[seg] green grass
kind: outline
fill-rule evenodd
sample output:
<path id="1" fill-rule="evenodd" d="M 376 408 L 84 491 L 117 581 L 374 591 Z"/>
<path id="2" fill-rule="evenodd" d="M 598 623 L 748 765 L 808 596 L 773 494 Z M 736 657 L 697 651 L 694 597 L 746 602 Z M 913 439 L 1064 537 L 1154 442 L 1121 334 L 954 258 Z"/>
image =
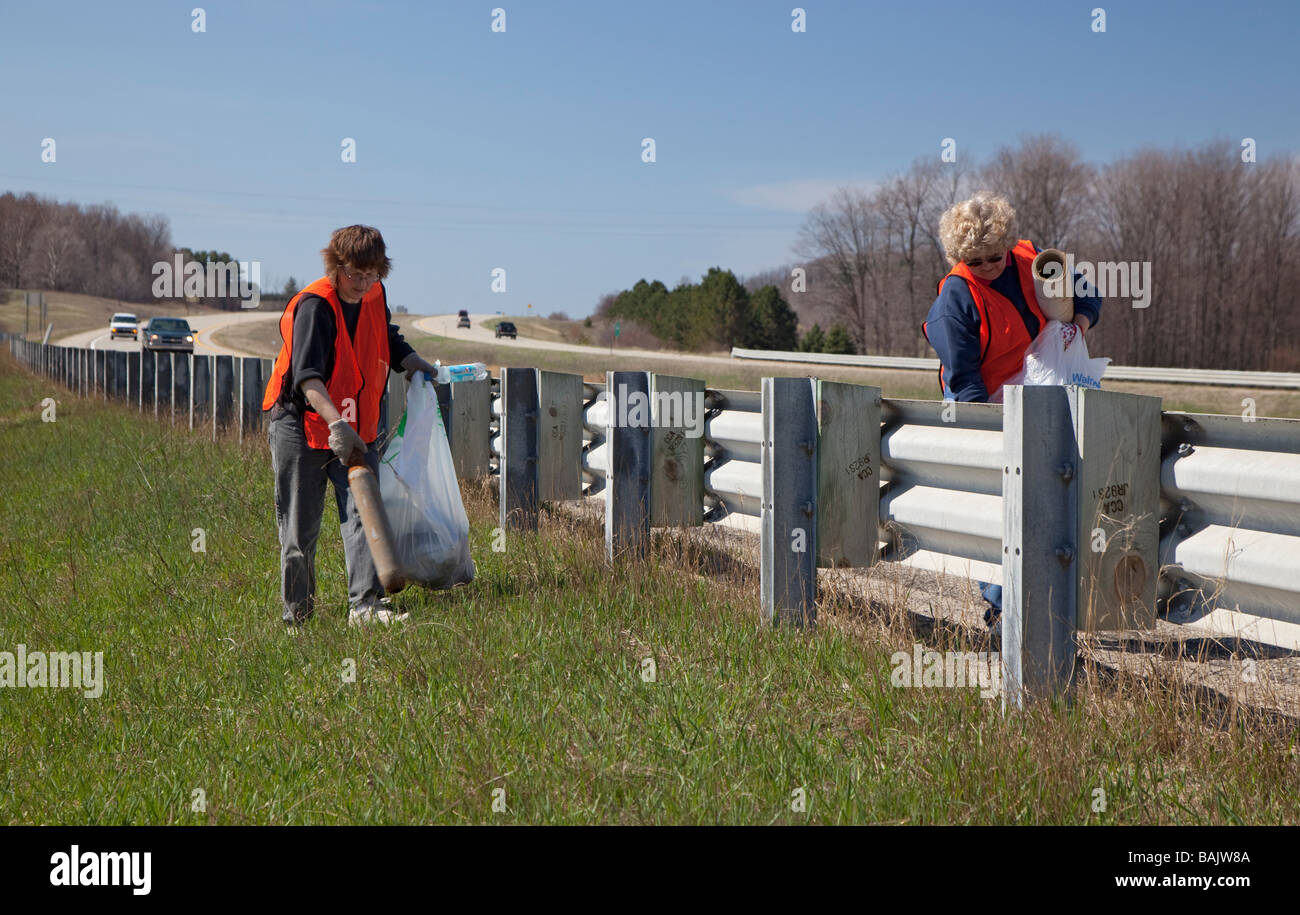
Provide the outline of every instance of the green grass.
<path id="1" fill-rule="evenodd" d="M 337 523 L 327 508 L 317 559 L 321 611 L 299 638 L 286 636 L 279 621 L 278 554 L 266 438 L 212 440 L 111 404 L 79 400 L 18 368 L 0 354 L 0 445 L 6 454 L 6 523 L 0 531 L 0 650 L 103 651 L 106 691 L 96 700 L 71 690 L 0 689 L 0 821 L 10 823 L 1293 823 L 1298 821 L 1296 734 L 1241 712 L 1224 721 L 1187 691 L 1118 677 L 1087 676 L 1074 702 L 1042 703 L 1010 716 L 972 690 L 892 689 L 889 656 L 915 642 L 962 644 L 962 632 L 918 633 L 898 614 L 837 590 L 826 595 L 815 632 L 766 631 L 757 623 L 758 569 L 729 562 L 720 550 L 661 536 L 650 561 L 606 566 L 601 525 L 548 510 L 538 536 L 511 535 L 502 554 L 489 548 L 496 515 L 489 487 L 465 483 L 478 579 L 449 593 L 404 592 L 412 620 L 390 630 L 348 630 L 344 570 Z M 50 395 L 58 401 L 57 422 L 40 422 L 40 401 Z M 657 659 L 657 681 L 643 682 L 639 670 L 644 657 Z M 792 790 L 807 791 L 807 813 L 791 811 Z M 206 530 L 206 553 L 190 551 L 194 528 Z M 1091 811 L 1096 787 L 1107 792 L 1107 812 Z M 505 813 L 490 809 L 497 787 L 505 788 Z M 191 810 L 194 789 L 206 793 L 206 811 Z"/>

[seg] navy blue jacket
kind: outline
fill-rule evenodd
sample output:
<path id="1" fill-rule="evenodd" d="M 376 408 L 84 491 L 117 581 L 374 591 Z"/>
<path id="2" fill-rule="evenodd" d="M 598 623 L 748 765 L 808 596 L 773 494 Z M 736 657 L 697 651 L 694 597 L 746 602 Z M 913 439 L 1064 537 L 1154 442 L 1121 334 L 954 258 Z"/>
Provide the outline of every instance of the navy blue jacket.
<path id="1" fill-rule="evenodd" d="M 945 370 L 943 398 L 964 402 L 987 402 L 989 396 L 980 373 L 981 358 L 979 313 L 966 281 L 955 277 L 945 282 L 926 318 L 926 333 Z M 1018 270 L 1009 256 L 1002 273 L 990 283 L 991 287 L 1012 302 L 1021 315 L 1031 339 L 1036 338 L 1040 329 L 1038 320 L 1026 302 L 1020 287 Z M 1075 312 L 1088 318 L 1092 326 L 1096 326 L 1100 317 L 1101 299 L 1094 297 L 1085 297 L 1075 294 L 1074 299 Z M 1077 271 L 1074 278 L 1076 292 L 1081 288 Z"/>

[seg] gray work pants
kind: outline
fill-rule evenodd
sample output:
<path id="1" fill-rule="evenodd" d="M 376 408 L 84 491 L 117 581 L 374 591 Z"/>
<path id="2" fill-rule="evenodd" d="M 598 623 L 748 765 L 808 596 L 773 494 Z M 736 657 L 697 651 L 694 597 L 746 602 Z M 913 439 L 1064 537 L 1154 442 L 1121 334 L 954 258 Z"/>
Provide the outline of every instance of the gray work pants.
<path id="1" fill-rule="evenodd" d="M 287 623 L 300 623 L 314 613 L 316 583 L 314 561 L 324 504 L 327 480 L 333 484 L 344 548 L 349 590 L 349 606 L 353 608 L 384 595 L 355 502 L 351 497 L 346 468 L 331 450 L 310 448 L 303 432 L 301 418 L 285 415 L 268 422 L 268 438 L 275 481 L 275 503 L 281 550 L 280 557 L 283 609 L 282 619 Z M 368 447 L 365 461 L 377 474 L 380 454 L 372 447 Z"/>

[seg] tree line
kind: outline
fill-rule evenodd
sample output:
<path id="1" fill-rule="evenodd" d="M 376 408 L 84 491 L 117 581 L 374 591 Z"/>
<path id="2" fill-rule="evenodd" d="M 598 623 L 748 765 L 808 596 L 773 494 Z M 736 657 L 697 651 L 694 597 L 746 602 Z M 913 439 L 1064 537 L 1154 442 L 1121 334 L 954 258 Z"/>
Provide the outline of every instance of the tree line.
<path id="1" fill-rule="evenodd" d="M 1053 135 L 1030 136 L 996 151 L 987 162 L 971 167 L 922 159 L 870 189 L 843 187 L 810 211 L 800 231 L 794 253 L 804 261 L 770 271 L 762 278 L 792 290 L 791 270 L 804 267 L 807 291 L 790 293 L 801 321 L 842 321 L 861 352 L 898 355 L 934 355 L 919 331 L 948 267 L 938 236 L 938 218 L 947 207 L 982 188 L 1005 194 L 1017 210 L 1020 237 L 1074 254 L 1076 261 L 1150 263 L 1150 302 L 1138 308 L 1131 297 L 1104 300 L 1100 325 L 1088 335 L 1089 351 L 1124 364 L 1274 371 L 1300 371 L 1300 294 L 1300 160 L 1285 156 L 1255 162 L 1253 151 L 1221 139 L 1190 150 L 1144 149 L 1101 166 L 1085 163 L 1074 145 Z"/>
<path id="2" fill-rule="evenodd" d="M 62 203 L 28 193 L 20 196 L 8 191 L 0 196 L 0 288 L 69 291 L 135 302 L 151 299 L 152 264 L 172 258 L 173 250 L 169 221 L 161 215 L 124 214 L 111 204 Z"/>
<path id="3" fill-rule="evenodd" d="M 35 289 L 81 293 L 128 302 L 142 302 L 156 299 L 154 264 L 173 264 L 178 253 L 183 261 L 230 263 L 235 260 L 228 252 L 175 248 L 166 216 L 123 213 L 113 205 L 65 203 L 28 193 L 20 196 L 8 191 L 0 196 L 0 292 L 9 289 Z M 240 293 L 236 287 L 223 296 L 199 296 L 200 300 L 211 307 L 240 309 Z M 173 290 L 178 294 L 161 298 L 180 299 L 183 278 L 175 276 Z"/>
<path id="4" fill-rule="evenodd" d="M 799 337 L 797 316 L 775 283 L 741 282 L 732 271 L 713 266 L 697 283 L 683 277 L 671 291 L 662 281 L 641 279 L 632 288 L 605 296 L 597 306 L 597 316 L 607 321 L 626 318 L 670 347 L 688 350 L 709 350 L 734 347 L 774 350 L 801 350 L 813 352 L 854 352 L 847 330 L 837 324 L 827 336 L 818 326 Z M 833 349 L 826 349 L 828 338 Z"/>

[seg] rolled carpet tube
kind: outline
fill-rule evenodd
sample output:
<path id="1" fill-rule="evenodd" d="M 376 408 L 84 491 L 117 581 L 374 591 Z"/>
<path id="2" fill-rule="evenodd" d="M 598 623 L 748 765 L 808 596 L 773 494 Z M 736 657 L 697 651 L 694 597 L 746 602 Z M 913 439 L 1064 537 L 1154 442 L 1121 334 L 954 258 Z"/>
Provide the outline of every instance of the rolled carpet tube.
<path id="1" fill-rule="evenodd" d="M 1057 320 L 1067 324 L 1074 318 L 1074 306 L 1072 293 L 1073 279 L 1069 274 L 1070 265 L 1065 254 L 1057 249 L 1045 249 L 1036 256 L 1032 264 L 1035 291 L 1040 309 L 1049 320 Z"/>

